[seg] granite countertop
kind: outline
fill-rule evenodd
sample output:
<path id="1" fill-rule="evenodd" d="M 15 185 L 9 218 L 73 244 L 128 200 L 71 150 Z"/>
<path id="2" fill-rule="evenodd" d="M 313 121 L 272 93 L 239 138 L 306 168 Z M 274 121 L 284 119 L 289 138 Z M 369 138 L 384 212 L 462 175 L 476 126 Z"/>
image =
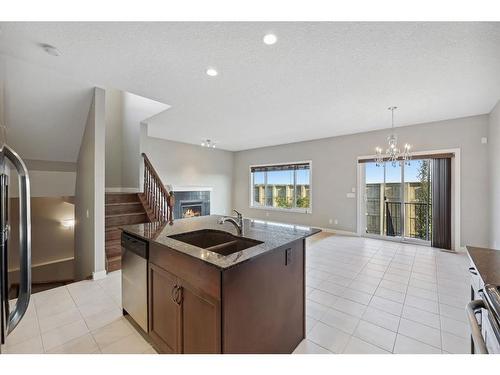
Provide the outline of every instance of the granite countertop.
<path id="1" fill-rule="evenodd" d="M 256 220 L 244 219 L 243 232 L 243 237 L 264 242 L 263 243 L 226 256 L 215 253 L 168 237 L 172 235 L 206 229 L 221 230 L 237 236 L 236 228 L 230 223 L 219 224 L 218 220 L 224 216 L 212 215 L 185 219 L 179 219 L 174 221 L 173 225 L 154 223 L 146 223 L 122 226 L 123 231 L 142 238 L 165 246 L 209 263 L 222 269 L 226 269 L 296 240 L 321 232 L 321 230 L 309 227 Z"/>
<path id="2" fill-rule="evenodd" d="M 467 246 L 468 255 L 481 278 L 485 284 L 500 285 L 500 250 Z"/>

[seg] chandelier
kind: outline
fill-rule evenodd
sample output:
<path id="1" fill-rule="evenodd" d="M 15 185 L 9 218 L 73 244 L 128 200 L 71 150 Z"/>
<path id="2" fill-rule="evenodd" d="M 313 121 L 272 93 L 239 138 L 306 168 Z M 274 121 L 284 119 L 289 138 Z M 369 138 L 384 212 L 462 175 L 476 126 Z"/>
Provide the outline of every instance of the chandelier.
<path id="1" fill-rule="evenodd" d="M 383 166 L 387 160 L 393 165 L 391 166 L 396 167 L 398 160 L 401 166 L 403 164 L 410 165 L 411 156 L 410 151 L 411 147 L 409 144 L 405 144 L 402 153 L 399 149 L 397 143 L 397 137 L 394 132 L 394 112 L 397 108 L 396 106 L 392 106 L 387 109 L 391 111 L 392 123 L 391 134 L 387 137 L 388 147 L 385 152 L 385 154 L 382 153 L 383 151 L 381 147 L 376 146 L 376 155 L 375 160 L 376 166 Z"/>

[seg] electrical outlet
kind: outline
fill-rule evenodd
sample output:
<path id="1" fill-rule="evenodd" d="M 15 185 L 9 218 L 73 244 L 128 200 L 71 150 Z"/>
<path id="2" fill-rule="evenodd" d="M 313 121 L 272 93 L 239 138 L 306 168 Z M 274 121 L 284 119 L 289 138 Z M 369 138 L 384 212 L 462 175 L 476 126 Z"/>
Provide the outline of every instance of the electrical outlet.
<path id="1" fill-rule="evenodd" d="M 333 220 L 331 219 L 329 219 L 329 224 L 332 224 L 333 222 Z"/>
<path id="2" fill-rule="evenodd" d="M 336 225 L 338 225 L 338 221 L 336 218 L 334 221 L 335 226 Z"/>

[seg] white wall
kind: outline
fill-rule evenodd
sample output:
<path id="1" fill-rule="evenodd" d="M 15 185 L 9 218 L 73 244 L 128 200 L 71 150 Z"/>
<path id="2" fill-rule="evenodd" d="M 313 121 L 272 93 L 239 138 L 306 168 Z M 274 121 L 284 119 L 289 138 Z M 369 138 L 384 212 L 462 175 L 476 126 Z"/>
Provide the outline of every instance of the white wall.
<path id="1" fill-rule="evenodd" d="M 0 126 L 5 126 L 5 62 L 2 56 L 0 56 Z M 3 141 L 2 136 L 3 138 L 2 132 L 1 134 L 2 129 L 0 127 L 0 141 L 1 143 Z"/>
<path id="2" fill-rule="evenodd" d="M 146 98 L 123 91 L 123 115 L 122 119 L 123 123 L 122 138 L 123 136 L 122 147 L 122 188 L 131 188 L 140 189 L 140 173 L 142 162 L 140 147 L 140 124 L 147 121 L 147 119 L 163 111 L 169 107 L 168 105 Z"/>
<path id="3" fill-rule="evenodd" d="M 228 214 L 231 210 L 231 194 L 233 174 L 233 166 L 234 156 L 232 152 L 215 149 L 209 149 L 198 146 L 155 138 L 147 136 L 147 125 L 143 125 L 143 131 L 141 137 L 141 152 L 145 152 L 164 183 L 170 185 L 195 186 L 212 187 L 211 198 L 211 214 Z"/>
<path id="4" fill-rule="evenodd" d="M 356 199 L 349 198 L 345 195 L 357 186 L 357 156 L 373 154 L 375 146 L 385 144 L 388 130 L 384 130 L 277 146 L 243 151 L 235 153 L 232 200 L 234 208 L 241 210 L 246 216 L 250 217 L 336 229 L 352 232 L 356 232 L 357 210 Z M 488 174 L 486 166 L 488 154 L 487 145 L 481 144 L 481 138 L 488 134 L 488 115 L 477 116 L 397 128 L 397 133 L 400 143 L 410 142 L 416 151 L 457 148 L 461 148 L 461 245 L 476 245 L 485 246 L 488 242 L 488 209 Z M 312 160 L 312 214 L 304 214 L 249 208 L 250 193 L 249 186 L 249 166 L 254 164 L 277 163 L 304 160 Z M 338 220 L 338 225 L 329 225 L 329 219 Z"/>
<path id="5" fill-rule="evenodd" d="M 122 91 L 111 89 L 106 89 L 105 108 L 105 114 L 106 124 L 105 128 L 106 138 L 106 145 L 105 153 L 106 157 L 105 170 L 105 184 L 106 188 L 118 188 L 122 186 L 122 144 L 123 140 L 122 133 L 123 108 Z"/>
<path id="6" fill-rule="evenodd" d="M 490 215 L 489 222 L 490 238 L 489 245 L 493 248 L 500 249 L 500 102 L 499 100 L 489 117 L 488 146 L 489 151 L 488 158 L 488 169 L 490 181 L 489 185 L 490 187 L 489 195 L 490 201 Z"/>
<path id="7" fill-rule="evenodd" d="M 104 188 L 105 166 L 105 95 L 105 91 L 96 87 L 93 100 L 90 108 L 77 162 L 77 169 L 75 207 L 75 215 L 76 219 L 75 228 L 75 275 L 78 280 L 94 275 L 98 275 L 105 271 L 104 236 Z"/>
<path id="8" fill-rule="evenodd" d="M 106 160 L 105 187 L 111 191 L 140 191 L 140 171 L 142 164 L 140 152 L 140 127 L 142 122 L 146 122 L 149 118 L 167 109 L 168 105 L 140 96 L 114 89 L 106 89 L 105 117 L 106 127 Z"/>

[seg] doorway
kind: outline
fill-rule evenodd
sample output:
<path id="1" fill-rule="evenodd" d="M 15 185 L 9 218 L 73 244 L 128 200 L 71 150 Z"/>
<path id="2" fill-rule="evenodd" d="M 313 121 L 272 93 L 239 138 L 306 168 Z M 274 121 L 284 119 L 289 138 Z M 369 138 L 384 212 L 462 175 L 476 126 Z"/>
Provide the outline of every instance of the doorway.
<path id="1" fill-rule="evenodd" d="M 398 162 L 394 163 L 388 162 L 378 166 L 375 162 L 362 163 L 364 200 L 362 209 L 364 220 L 364 235 L 372 237 L 430 245 L 432 237 L 432 159 L 416 159 L 407 164 Z"/>

